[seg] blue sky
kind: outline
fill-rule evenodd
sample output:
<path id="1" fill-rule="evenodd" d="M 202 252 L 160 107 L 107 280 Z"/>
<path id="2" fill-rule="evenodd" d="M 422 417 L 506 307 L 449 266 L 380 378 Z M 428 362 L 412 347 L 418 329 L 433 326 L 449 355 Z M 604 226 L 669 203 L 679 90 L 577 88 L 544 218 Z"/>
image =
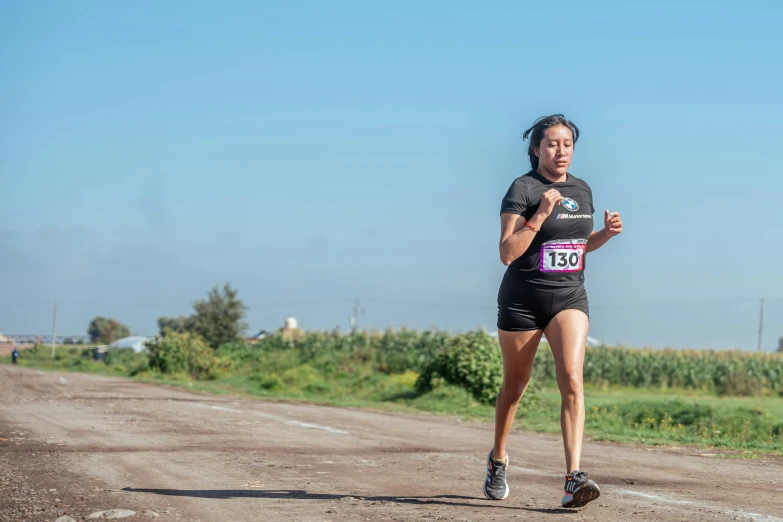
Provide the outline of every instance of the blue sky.
<path id="1" fill-rule="evenodd" d="M 213 286 L 230 280 L 250 307 L 250 329 L 275 328 L 293 314 L 306 329 L 346 328 L 354 298 L 364 300 L 360 326 L 494 330 L 496 292 L 504 270 L 498 257 L 499 203 L 511 181 L 528 169 L 523 130 L 538 116 L 562 111 L 582 129 L 571 171 L 591 184 L 597 208 L 621 211 L 627 231 L 592 256 L 586 282 L 593 310 L 591 336 L 635 345 L 756 349 L 759 298 L 767 297 L 765 349 L 772 350 L 783 331 L 783 278 L 780 271 L 783 182 L 778 157 L 782 139 L 783 7 L 777 2 L 659 2 L 644 6 L 623 2 L 421 2 L 376 4 L 363 2 L 16 2 L 0 4 L 0 330 L 10 334 L 50 332 L 52 302 L 59 299 L 58 332 L 82 335 L 94 315 L 112 315 L 140 334 L 152 334 L 158 316 L 184 313 Z"/>

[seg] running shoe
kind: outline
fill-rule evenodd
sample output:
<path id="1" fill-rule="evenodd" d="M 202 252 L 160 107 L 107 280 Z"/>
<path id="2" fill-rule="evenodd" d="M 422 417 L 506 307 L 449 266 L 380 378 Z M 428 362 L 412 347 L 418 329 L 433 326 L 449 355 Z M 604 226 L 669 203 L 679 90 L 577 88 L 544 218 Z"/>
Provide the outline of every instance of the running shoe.
<path id="1" fill-rule="evenodd" d="M 483 488 L 484 493 L 487 498 L 491 500 L 502 500 L 507 498 L 510 492 L 506 479 L 506 473 L 509 462 L 508 454 L 505 455 L 505 461 L 492 458 L 492 450 L 487 456 L 487 473 Z"/>
<path id="2" fill-rule="evenodd" d="M 576 470 L 566 476 L 565 487 L 565 495 L 562 499 L 561 504 L 563 508 L 573 508 L 582 507 L 600 496 L 600 491 L 596 483 L 592 480 L 586 478 L 587 473 Z"/>

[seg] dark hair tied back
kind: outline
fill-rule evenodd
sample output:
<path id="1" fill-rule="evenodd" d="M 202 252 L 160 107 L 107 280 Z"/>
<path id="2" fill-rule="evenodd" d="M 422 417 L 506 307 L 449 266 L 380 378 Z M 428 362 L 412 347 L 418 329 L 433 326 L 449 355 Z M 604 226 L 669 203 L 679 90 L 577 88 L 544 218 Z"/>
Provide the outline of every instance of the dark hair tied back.
<path id="1" fill-rule="evenodd" d="M 532 169 L 537 170 L 539 163 L 539 159 L 534 149 L 539 146 L 546 130 L 550 128 L 562 125 L 570 129 L 572 133 L 574 145 L 579 137 L 579 130 L 574 123 L 567 119 L 561 114 L 555 114 L 537 119 L 532 127 L 526 130 L 523 135 L 523 139 L 529 139 L 528 153 Z"/>

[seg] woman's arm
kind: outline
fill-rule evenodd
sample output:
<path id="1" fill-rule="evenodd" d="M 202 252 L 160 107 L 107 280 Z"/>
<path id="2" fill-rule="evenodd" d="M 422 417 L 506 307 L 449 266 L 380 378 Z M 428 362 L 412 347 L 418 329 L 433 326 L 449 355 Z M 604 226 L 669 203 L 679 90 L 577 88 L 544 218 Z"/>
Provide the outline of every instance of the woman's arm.
<path id="1" fill-rule="evenodd" d="M 511 213 L 503 213 L 501 216 L 501 225 L 500 258 L 502 263 L 507 266 L 522 255 L 529 247 L 537 232 L 529 227 L 525 226 L 526 222 L 524 216 Z M 546 217 L 536 213 L 530 220 L 530 225 L 539 230 Z"/>
<path id="2" fill-rule="evenodd" d="M 605 244 L 610 238 L 610 237 L 605 228 L 604 230 L 592 232 L 588 239 L 586 250 L 589 252 L 595 251 Z"/>
<path id="3" fill-rule="evenodd" d="M 612 238 L 622 232 L 622 221 L 618 212 L 610 213 L 607 209 L 605 212 L 605 226 L 603 230 L 594 232 L 589 236 L 586 251 L 591 252 L 597 250 Z"/>
<path id="4" fill-rule="evenodd" d="M 503 265 L 509 265 L 523 254 L 529 247 L 533 239 L 543 223 L 550 214 L 555 205 L 564 199 L 556 189 L 550 189 L 542 195 L 539 206 L 539 210 L 526 222 L 523 216 L 513 213 L 501 213 L 501 220 L 500 258 Z M 524 226 L 528 222 L 530 226 Z"/>

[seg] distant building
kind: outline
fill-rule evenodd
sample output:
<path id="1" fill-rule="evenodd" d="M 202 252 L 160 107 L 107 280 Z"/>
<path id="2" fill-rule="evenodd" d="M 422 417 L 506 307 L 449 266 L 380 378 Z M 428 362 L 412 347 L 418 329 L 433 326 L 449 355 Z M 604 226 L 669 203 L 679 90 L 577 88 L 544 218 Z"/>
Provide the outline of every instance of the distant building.
<path id="1" fill-rule="evenodd" d="M 259 332 L 253 335 L 249 336 L 246 340 L 251 344 L 262 341 L 262 340 L 271 333 L 264 329 L 261 329 Z"/>
<path id="2" fill-rule="evenodd" d="M 132 336 L 117 340 L 108 346 L 109 349 L 113 349 L 132 348 L 137 354 L 146 350 L 146 342 L 152 339 L 150 338 L 139 336 Z"/>
<path id="3" fill-rule="evenodd" d="M 16 342 L 13 338 L 3 335 L 1 331 L 0 334 L 0 344 L 12 344 Z"/>
<path id="4" fill-rule="evenodd" d="M 297 320 L 293 317 L 288 317 L 285 321 L 284 326 L 278 330 L 284 339 L 288 340 L 301 338 L 303 334 L 302 330 L 298 326 Z"/>

